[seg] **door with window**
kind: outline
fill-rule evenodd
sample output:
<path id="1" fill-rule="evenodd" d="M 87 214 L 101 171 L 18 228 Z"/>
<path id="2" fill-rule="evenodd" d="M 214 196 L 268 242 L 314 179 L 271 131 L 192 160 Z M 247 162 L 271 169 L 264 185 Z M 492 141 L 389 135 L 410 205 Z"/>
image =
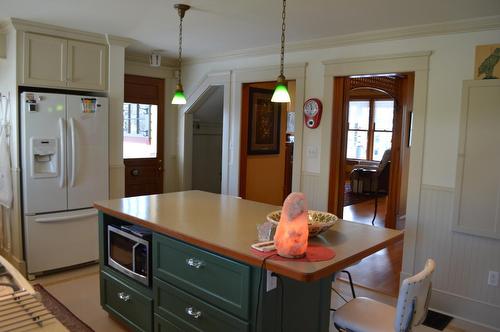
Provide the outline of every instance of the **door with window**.
<path id="1" fill-rule="evenodd" d="M 125 197 L 163 193 L 163 161 L 164 95 L 164 80 L 162 79 L 130 75 L 125 75 L 125 86 L 123 110 L 123 154 L 125 166 Z"/>

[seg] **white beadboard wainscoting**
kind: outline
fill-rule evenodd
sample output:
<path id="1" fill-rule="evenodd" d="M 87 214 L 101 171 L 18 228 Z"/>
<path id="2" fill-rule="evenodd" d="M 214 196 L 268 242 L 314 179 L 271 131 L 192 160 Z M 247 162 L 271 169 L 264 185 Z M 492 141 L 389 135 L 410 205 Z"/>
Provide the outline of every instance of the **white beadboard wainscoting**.
<path id="1" fill-rule="evenodd" d="M 302 192 L 305 194 L 307 198 L 308 208 L 314 210 L 327 211 L 327 202 L 328 196 L 323 195 L 323 193 L 317 188 L 321 188 L 321 183 L 322 179 L 319 173 L 302 172 L 301 183 L 300 187 Z"/>
<path id="2" fill-rule="evenodd" d="M 415 255 L 415 271 L 423 266 L 428 256 L 436 260 L 436 271 L 433 277 L 433 292 L 431 302 L 431 307 L 439 311 L 445 312 L 457 317 L 476 322 L 494 329 L 500 331 L 500 287 L 488 286 L 488 271 L 500 271 L 500 240 L 454 232 L 452 228 L 454 193 L 454 188 L 426 185 L 422 185 L 421 191 Z"/>

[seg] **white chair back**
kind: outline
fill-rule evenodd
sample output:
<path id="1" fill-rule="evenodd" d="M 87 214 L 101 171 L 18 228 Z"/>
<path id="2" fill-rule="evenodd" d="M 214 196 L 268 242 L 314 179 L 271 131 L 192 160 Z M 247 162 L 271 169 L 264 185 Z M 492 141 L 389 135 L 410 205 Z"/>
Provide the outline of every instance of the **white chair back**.
<path id="1" fill-rule="evenodd" d="M 432 259 L 428 259 L 423 270 L 415 275 L 404 280 L 401 286 L 396 309 L 396 317 L 394 325 L 395 331 L 402 332 L 411 331 L 413 327 L 421 324 L 426 316 L 432 288 L 431 278 L 435 267 L 435 263 Z"/>

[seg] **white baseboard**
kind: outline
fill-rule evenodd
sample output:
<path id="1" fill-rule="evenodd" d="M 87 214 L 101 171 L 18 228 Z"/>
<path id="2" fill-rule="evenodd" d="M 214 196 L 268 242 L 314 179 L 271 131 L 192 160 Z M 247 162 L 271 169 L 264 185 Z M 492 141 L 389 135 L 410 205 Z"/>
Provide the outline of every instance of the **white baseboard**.
<path id="1" fill-rule="evenodd" d="M 430 306 L 433 310 L 444 313 L 449 315 L 495 331 L 500 331 L 500 307 L 495 305 L 475 300 L 433 288 Z"/>

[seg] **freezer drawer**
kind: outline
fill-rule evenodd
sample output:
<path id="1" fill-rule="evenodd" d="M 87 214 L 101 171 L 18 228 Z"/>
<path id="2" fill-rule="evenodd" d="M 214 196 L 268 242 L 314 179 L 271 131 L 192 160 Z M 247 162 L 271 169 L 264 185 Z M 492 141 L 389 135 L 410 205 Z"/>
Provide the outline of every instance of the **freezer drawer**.
<path id="1" fill-rule="evenodd" d="M 41 272 L 70 266 L 87 262 L 98 260 L 98 223 L 97 210 L 92 208 L 88 209 L 59 213 L 54 213 L 31 216 L 24 216 L 25 247 L 26 252 L 27 268 L 29 274 L 35 274 Z"/>

